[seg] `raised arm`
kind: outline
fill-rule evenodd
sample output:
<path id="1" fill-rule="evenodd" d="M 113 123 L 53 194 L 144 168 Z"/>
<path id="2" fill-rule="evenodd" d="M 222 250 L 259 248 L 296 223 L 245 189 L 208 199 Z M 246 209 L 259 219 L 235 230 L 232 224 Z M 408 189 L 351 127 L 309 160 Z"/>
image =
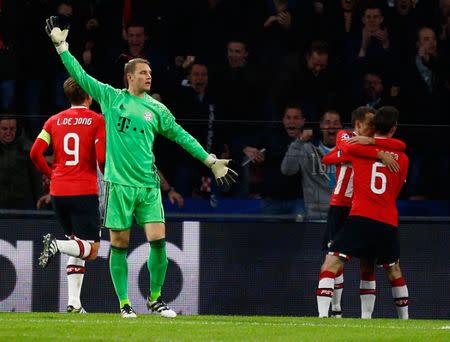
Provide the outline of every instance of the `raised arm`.
<path id="1" fill-rule="evenodd" d="M 46 20 L 46 31 L 54 44 L 57 51 L 66 69 L 76 82 L 90 95 L 98 102 L 102 105 L 107 101 L 111 101 L 111 97 L 115 95 L 118 91 L 112 87 L 99 81 L 87 74 L 80 64 L 68 50 L 68 44 L 66 40 L 69 31 L 69 27 L 65 27 L 61 30 L 58 20 L 58 17 L 53 16 Z"/>
<path id="2" fill-rule="evenodd" d="M 299 172 L 300 168 L 300 164 L 302 159 L 303 154 L 303 148 L 304 142 L 297 139 L 291 143 L 282 161 L 281 166 L 281 170 L 282 174 L 287 175 L 293 175 Z"/>

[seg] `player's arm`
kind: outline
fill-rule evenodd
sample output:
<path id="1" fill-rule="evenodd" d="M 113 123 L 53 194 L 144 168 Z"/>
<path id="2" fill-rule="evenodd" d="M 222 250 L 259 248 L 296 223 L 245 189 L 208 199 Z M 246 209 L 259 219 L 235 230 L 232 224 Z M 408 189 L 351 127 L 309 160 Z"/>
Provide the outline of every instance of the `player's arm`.
<path id="1" fill-rule="evenodd" d="M 46 25 L 45 29 L 54 44 L 57 51 L 66 69 L 76 82 L 90 95 L 98 102 L 103 105 L 106 101 L 106 105 L 110 105 L 111 99 L 117 90 L 110 86 L 100 82 L 91 76 L 87 74 L 80 64 L 68 50 L 68 44 L 66 40 L 69 31 L 69 27 L 60 28 L 57 16 L 53 16 L 46 20 Z"/>
<path id="2" fill-rule="evenodd" d="M 380 160 L 390 171 L 394 172 L 398 172 L 399 168 L 398 162 L 393 158 L 391 154 L 381 151 L 380 151 L 379 147 L 372 145 L 363 145 L 357 144 L 345 143 L 341 145 L 341 147 L 344 153 L 352 155 L 356 157 L 370 159 Z"/>
<path id="3" fill-rule="evenodd" d="M 105 122 L 103 118 L 104 117 L 100 117 L 99 124 L 97 130 L 95 141 L 96 158 L 97 160 L 98 166 L 103 175 L 104 174 L 104 170 L 106 159 L 106 143 Z"/>
<path id="4" fill-rule="evenodd" d="M 51 142 L 51 137 L 49 133 L 44 129 L 43 129 L 36 139 L 31 149 L 30 153 L 30 157 L 32 161 L 35 166 L 41 173 L 45 175 L 50 179 L 52 171 L 48 165 L 46 160 L 44 154 Z"/>
<path id="5" fill-rule="evenodd" d="M 328 153 L 322 158 L 322 162 L 326 165 L 334 165 L 349 162 L 349 160 L 347 160 L 346 155 L 342 153 L 342 151 L 335 148 Z"/>
<path id="6" fill-rule="evenodd" d="M 229 185 L 235 182 L 238 175 L 235 171 L 228 167 L 228 164 L 232 161 L 225 159 L 218 159 L 214 154 L 208 154 L 196 139 L 183 129 L 180 125 L 175 122 L 175 118 L 166 107 L 162 114 L 159 130 L 160 134 L 175 142 L 185 149 L 189 154 L 203 162 L 206 166 L 210 168 L 214 175 L 218 184 L 220 185 L 225 184 Z"/>
<path id="7" fill-rule="evenodd" d="M 355 136 L 348 139 L 347 143 L 351 144 L 370 145 L 374 145 L 381 148 L 399 151 L 404 151 L 406 148 L 406 144 L 402 141 L 397 139 L 391 138 L 388 139 L 384 138 L 377 138 L 362 136 Z"/>

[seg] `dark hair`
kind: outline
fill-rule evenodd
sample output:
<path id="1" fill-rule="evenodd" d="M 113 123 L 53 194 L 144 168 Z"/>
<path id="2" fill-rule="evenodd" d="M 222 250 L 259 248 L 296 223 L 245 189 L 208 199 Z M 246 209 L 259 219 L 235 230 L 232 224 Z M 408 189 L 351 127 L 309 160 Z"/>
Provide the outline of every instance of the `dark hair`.
<path id="1" fill-rule="evenodd" d="M 144 29 L 144 33 L 147 34 L 147 30 L 145 25 L 142 22 L 132 21 L 127 24 L 126 24 L 125 28 L 125 32 L 129 33 L 128 32 L 128 29 L 131 27 L 142 27 Z"/>
<path id="2" fill-rule="evenodd" d="M 329 45 L 327 42 L 319 40 L 312 41 L 308 49 L 307 53 L 309 56 L 313 54 L 315 52 L 320 55 L 325 54 L 329 54 Z"/>
<path id="3" fill-rule="evenodd" d="M 341 117 L 339 112 L 337 110 L 333 109 L 328 109 L 324 111 L 323 112 L 320 117 L 320 120 L 318 121 L 322 122 L 323 121 L 326 114 L 331 114 L 338 115 L 340 119 L 340 117 Z"/>
<path id="4" fill-rule="evenodd" d="M 391 106 L 383 106 L 377 110 L 374 119 L 374 123 L 375 131 L 382 134 L 388 134 L 391 129 L 397 125 L 399 116 L 399 111 L 395 107 Z"/>
<path id="5" fill-rule="evenodd" d="M 352 127 L 356 127 L 355 126 L 356 121 L 364 121 L 366 114 L 369 113 L 375 114 L 376 112 L 373 108 L 365 106 L 361 106 L 357 108 L 351 113 L 351 121 Z"/>
<path id="6" fill-rule="evenodd" d="M 70 78 L 66 79 L 63 85 L 64 91 L 71 104 L 78 105 L 82 104 L 82 103 L 87 99 L 88 95 L 75 81 L 72 77 L 68 77 Z"/>
<path id="7" fill-rule="evenodd" d="M 304 113 L 300 104 L 296 102 L 288 102 L 284 108 L 284 110 L 282 116 L 284 116 L 288 108 L 289 109 L 295 109 L 299 110 L 302 117 L 303 118 L 305 118 Z"/>
<path id="8" fill-rule="evenodd" d="M 365 15 L 367 10 L 371 10 L 376 9 L 374 10 L 379 10 L 380 14 L 384 17 L 384 11 L 382 6 L 377 4 L 372 4 L 370 3 L 364 7 L 362 13 L 362 18 Z"/>
<path id="9" fill-rule="evenodd" d="M 429 26 L 425 25 L 424 26 L 420 26 L 416 31 L 416 43 L 419 42 L 420 37 L 420 33 L 425 29 L 426 29 L 430 30 L 436 34 L 435 30 Z"/>

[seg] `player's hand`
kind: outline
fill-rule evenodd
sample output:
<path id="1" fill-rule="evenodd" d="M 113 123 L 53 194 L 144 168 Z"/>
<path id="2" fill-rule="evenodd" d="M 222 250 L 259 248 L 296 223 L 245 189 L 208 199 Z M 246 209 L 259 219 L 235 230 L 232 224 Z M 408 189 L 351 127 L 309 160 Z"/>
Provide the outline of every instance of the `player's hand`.
<path id="1" fill-rule="evenodd" d="M 46 24 L 45 29 L 48 35 L 54 44 L 57 51 L 60 54 L 68 49 L 68 44 L 66 41 L 69 30 L 69 26 L 65 25 L 62 29 L 59 24 L 59 20 L 57 16 L 52 16 L 46 20 Z"/>
<path id="2" fill-rule="evenodd" d="M 235 171 L 228 167 L 231 160 L 227 159 L 217 159 L 214 154 L 210 154 L 205 160 L 204 163 L 210 168 L 214 175 L 216 180 L 219 185 L 230 185 L 236 182 L 238 175 Z"/>
<path id="3" fill-rule="evenodd" d="M 167 194 L 169 200 L 171 204 L 175 204 L 176 203 L 179 208 L 182 208 L 184 205 L 184 199 L 182 195 L 175 190 L 176 189 L 171 188 Z"/>
<path id="4" fill-rule="evenodd" d="M 375 142 L 374 138 L 370 137 L 363 136 L 359 135 L 360 136 L 355 136 L 348 139 L 347 142 L 347 143 L 352 144 L 371 145 L 375 144 Z"/>
<path id="5" fill-rule="evenodd" d="M 379 151 L 377 154 L 377 156 L 384 165 L 392 172 L 398 172 L 400 169 L 400 167 L 398 163 L 393 157 L 390 153 L 382 152 L 384 151 Z"/>
<path id="6" fill-rule="evenodd" d="M 48 194 L 41 196 L 38 200 L 36 205 L 38 210 L 43 208 L 51 202 L 51 198 L 50 194 Z"/>

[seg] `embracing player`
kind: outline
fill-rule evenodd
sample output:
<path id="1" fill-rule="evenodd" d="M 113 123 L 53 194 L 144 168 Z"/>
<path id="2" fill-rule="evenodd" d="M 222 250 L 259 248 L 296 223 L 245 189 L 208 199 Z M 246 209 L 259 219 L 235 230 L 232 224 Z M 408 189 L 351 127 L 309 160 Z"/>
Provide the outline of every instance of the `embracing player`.
<path id="1" fill-rule="evenodd" d="M 374 146 L 363 146 L 352 143 L 357 139 L 351 138 L 342 148 L 345 160 L 352 163 L 354 179 L 353 183 L 354 193 L 350 214 L 341 231 L 336 235 L 329 248 L 329 252 L 322 266 L 317 292 L 318 311 L 320 317 L 327 317 L 332 295 L 335 276 L 349 258 L 353 256 L 363 259 L 372 259 L 379 265 L 385 267 L 387 276 L 392 286 L 392 293 L 398 312 L 399 318 L 408 319 L 408 291 L 399 265 L 398 218 L 396 199 L 401 188 L 406 179 L 408 164 L 408 159 L 402 150 L 395 150 L 397 141 L 391 138 L 395 131 L 398 119 L 398 111 L 392 107 L 382 107 L 377 112 L 374 119 L 375 137 L 384 140 L 384 145 L 392 147 L 383 149 L 385 153 L 391 154 L 398 163 L 397 172 L 393 172 L 374 158 L 367 158 L 367 151 L 377 155 L 381 148 Z M 372 290 L 374 295 L 375 288 L 367 288 L 369 294 Z"/>
<path id="2" fill-rule="evenodd" d="M 67 267 L 68 291 L 68 312 L 85 312 L 80 302 L 80 294 L 85 270 L 85 260 L 94 260 L 97 255 L 100 242 L 100 230 L 97 179 L 97 163 L 103 171 L 105 160 L 105 123 L 102 115 L 89 110 L 92 99 L 71 77 L 64 82 L 64 91 L 71 104 L 71 108 L 50 117 L 44 125 L 43 129 L 35 141 L 30 153 L 31 158 L 37 169 L 50 178 L 50 193 L 56 216 L 68 240 L 57 240 L 51 233 L 44 236 L 44 247 L 39 259 L 39 266 L 46 268 L 52 256 L 59 252 L 69 255 Z M 49 167 L 45 159 L 44 154 L 50 144 L 53 148 L 54 154 L 53 168 Z"/>
<path id="3" fill-rule="evenodd" d="M 327 165 L 336 165 L 336 184 L 331 196 L 328 214 L 326 230 L 323 241 L 323 249 L 328 251 L 328 248 L 342 227 L 349 214 L 351 206 L 353 194 L 353 170 L 351 164 L 347 162 L 343 164 L 342 151 L 342 145 L 348 142 L 349 139 L 354 137 L 359 144 L 375 144 L 380 147 L 390 147 L 384 145 L 385 141 L 372 138 L 374 133 L 373 120 L 376 111 L 371 108 L 362 106 L 354 110 L 351 117 L 353 130 L 340 130 L 337 134 L 336 143 L 336 147 L 323 158 L 322 162 Z M 373 260 L 367 260 L 363 258 L 360 260 L 361 268 L 361 277 L 360 288 L 363 289 L 369 285 L 371 289 L 368 294 L 365 290 L 360 290 L 362 313 L 362 317 L 367 318 L 373 310 L 375 287 L 375 283 L 374 264 Z M 344 286 L 344 281 L 343 268 L 337 272 L 335 279 L 333 296 L 331 303 L 331 317 L 342 318 L 341 299 Z M 368 157 L 378 158 L 391 169 L 395 169 L 399 166 L 394 159 L 388 154 L 382 152 L 372 153 L 372 151 L 364 150 Z M 397 141 L 398 149 L 404 149 L 405 145 L 402 141 Z M 322 301 L 322 296 L 318 296 L 318 300 Z"/>

